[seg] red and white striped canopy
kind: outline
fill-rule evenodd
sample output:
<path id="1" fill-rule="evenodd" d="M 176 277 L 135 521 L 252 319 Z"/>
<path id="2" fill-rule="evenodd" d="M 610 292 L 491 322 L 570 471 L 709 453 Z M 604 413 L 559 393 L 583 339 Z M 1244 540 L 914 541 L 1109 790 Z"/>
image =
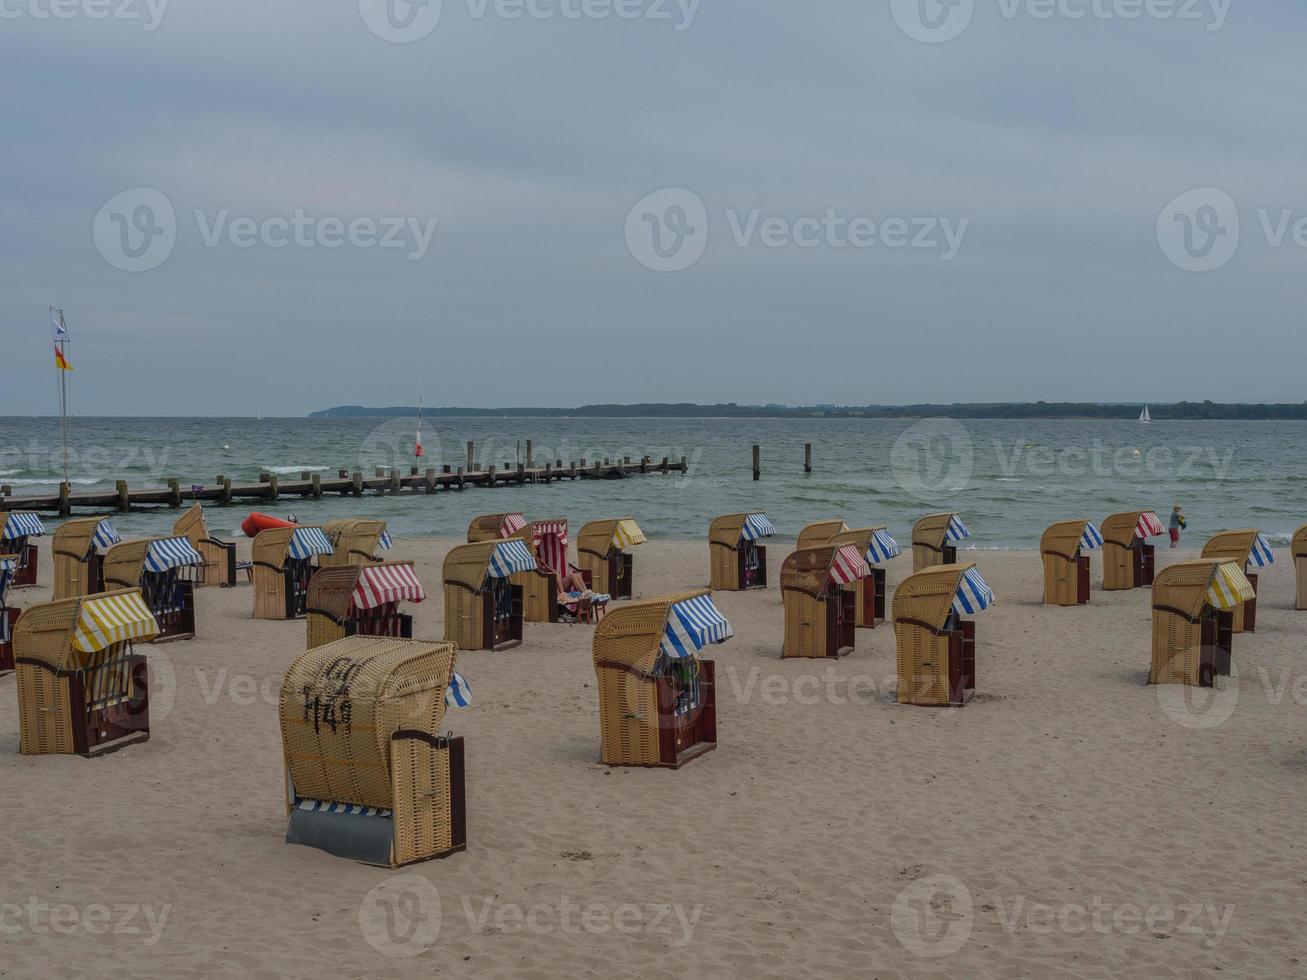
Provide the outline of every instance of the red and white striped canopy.
<path id="1" fill-rule="evenodd" d="M 503 538 L 509 538 L 526 526 L 526 519 L 522 514 L 518 513 L 504 515 L 502 521 L 500 529 L 500 536 Z"/>
<path id="2" fill-rule="evenodd" d="M 1163 535 L 1164 529 L 1157 515 L 1152 512 L 1143 512 L 1138 521 L 1135 532 L 1136 536 L 1145 540 L 1150 537 Z"/>
<path id="3" fill-rule="evenodd" d="M 416 575 L 413 566 L 405 564 L 362 566 L 353 594 L 353 605 L 359 609 L 372 609 L 392 602 L 405 601 L 421 602 L 426 599 L 426 594 Z"/>
<path id="4" fill-rule="evenodd" d="M 567 555 L 568 535 L 568 522 L 564 520 L 537 521 L 533 524 L 534 544 L 539 563 L 561 576 L 566 574 L 568 567 Z"/>
<path id="5" fill-rule="evenodd" d="M 865 559 L 856 546 L 852 545 L 845 545 L 840 547 L 833 558 L 830 570 L 830 581 L 835 584 L 842 585 L 865 578 L 868 574 L 869 570 Z"/>

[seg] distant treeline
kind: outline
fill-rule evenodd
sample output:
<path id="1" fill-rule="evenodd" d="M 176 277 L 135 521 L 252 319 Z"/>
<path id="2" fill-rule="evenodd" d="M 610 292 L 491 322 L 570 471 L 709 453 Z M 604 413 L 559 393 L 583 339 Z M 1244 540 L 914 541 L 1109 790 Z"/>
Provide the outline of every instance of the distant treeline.
<path id="1" fill-rule="evenodd" d="M 734 403 L 704 405 L 687 403 L 665 404 L 658 403 L 590 405 L 573 408 L 487 408 L 423 408 L 424 417 L 457 417 L 722 418 L 925 418 L 940 417 L 986 419 L 1136 419 L 1144 405 L 1116 403 L 1031 403 L 920 404 L 899 406 L 814 406 L 806 407 L 741 405 Z M 1307 420 L 1307 402 L 1292 404 L 1220 403 L 1206 401 L 1150 405 L 1153 420 Z M 341 406 L 311 413 L 310 418 L 403 417 L 417 415 L 417 406 L 385 407 Z"/>

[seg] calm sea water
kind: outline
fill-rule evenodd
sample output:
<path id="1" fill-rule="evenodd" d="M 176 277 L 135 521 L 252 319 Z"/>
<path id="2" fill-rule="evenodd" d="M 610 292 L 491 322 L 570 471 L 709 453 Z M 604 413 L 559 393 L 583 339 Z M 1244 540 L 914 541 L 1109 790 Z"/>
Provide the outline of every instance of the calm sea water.
<path id="1" fill-rule="evenodd" d="M 286 475 L 388 467 L 463 465 L 470 439 L 482 465 L 515 463 L 532 438 L 536 461 L 627 456 L 689 457 L 690 474 L 495 490 L 318 502 L 287 498 L 272 506 L 215 509 L 211 526 L 229 533 L 251 508 L 290 513 L 308 521 L 366 513 L 385 519 L 402 536 L 461 537 L 473 515 L 514 509 L 536 517 L 567 516 L 575 526 L 590 519 L 634 514 L 650 536 L 702 537 L 711 518 L 724 512 L 763 511 L 791 538 L 809 520 L 842 517 L 853 526 L 884 522 L 904 543 L 917 516 L 942 509 L 961 512 L 978 548 L 1034 547 L 1043 528 L 1058 518 L 1103 516 L 1135 507 L 1154 509 L 1165 519 L 1173 502 L 1186 508 L 1191 542 L 1224 528 L 1259 527 L 1278 543 L 1307 521 L 1307 424 L 1244 422 L 973 421 L 629 419 L 427 419 L 423 426 L 426 459 L 413 459 L 413 419 L 79 419 L 73 420 L 71 477 L 76 489 L 109 488 L 120 478 L 134 487 L 160 485 L 171 476 L 190 484 L 213 484 L 218 474 L 253 483 L 262 470 Z M 17 494 L 56 487 L 63 467 L 57 419 L 0 418 L 0 480 Z M 162 508 L 117 516 L 114 523 L 127 535 L 169 530 L 176 514 Z M 763 479 L 751 480 L 751 445 L 763 446 Z M 803 474 L 803 446 L 813 443 L 815 473 Z"/>

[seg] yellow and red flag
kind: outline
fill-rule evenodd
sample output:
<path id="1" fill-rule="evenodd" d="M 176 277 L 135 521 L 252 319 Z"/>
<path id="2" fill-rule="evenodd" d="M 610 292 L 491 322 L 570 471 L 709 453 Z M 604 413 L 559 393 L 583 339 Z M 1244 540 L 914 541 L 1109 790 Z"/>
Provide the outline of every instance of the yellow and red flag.
<path id="1" fill-rule="evenodd" d="M 55 345 L 54 348 L 56 366 L 58 370 L 65 371 L 73 371 L 73 368 L 66 358 L 63 352 L 59 346 Z"/>

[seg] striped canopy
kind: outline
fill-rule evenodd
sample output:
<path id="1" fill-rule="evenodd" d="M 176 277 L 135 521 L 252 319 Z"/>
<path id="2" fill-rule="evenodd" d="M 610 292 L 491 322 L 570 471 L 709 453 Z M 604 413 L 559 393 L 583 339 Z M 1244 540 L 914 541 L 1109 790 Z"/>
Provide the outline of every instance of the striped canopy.
<path id="1" fill-rule="evenodd" d="M 391 550 L 393 547 L 393 540 L 388 531 L 383 530 L 380 535 L 378 541 L 378 550 Z"/>
<path id="2" fill-rule="evenodd" d="M 960 615 L 973 614 L 988 608 L 995 600 L 993 590 L 985 581 L 976 567 L 966 569 L 952 603 L 953 610 Z"/>
<path id="3" fill-rule="evenodd" d="M 773 536 L 778 532 L 765 514 L 758 513 L 747 516 L 742 528 L 741 535 L 743 539 L 751 541 Z"/>
<path id="4" fill-rule="evenodd" d="M 839 548 L 833 556 L 829 572 L 829 582 L 838 585 L 844 585 L 865 578 L 870 572 L 866 561 L 854 545 L 844 545 Z"/>
<path id="5" fill-rule="evenodd" d="M 416 575 L 413 566 L 405 564 L 361 566 L 351 600 L 356 609 L 373 609 L 393 602 L 406 601 L 420 602 L 426 600 L 426 594 Z"/>
<path id="6" fill-rule="evenodd" d="M 98 524 L 93 535 L 92 542 L 93 546 L 100 551 L 105 551 L 112 546 L 121 542 L 122 538 L 108 519 L 103 519 Z"/>
<path id="7" fill-rule="evenodd" d="M 1103 543 L 1103 538 L 1100 529 L 1090 520 L 1086 525 L 1085 529 L 1081 537 L 1080 548 L 1087 551 L 1094 550 L 1102 547 Z"/>
<path id="8" fill-rule="evenodd" d="M 1241 604 L 1254 598 L 1256 594 L 1251 583 L 1235 563 L 1221 563 L 1216 569 L 1206 597 L 1207 602 L 1216 609 L 1225 610 L 1232 610 Z"/>
<path id="9" fill-rule="evenodd" d="M 303 560 L 309 559 L 316 555 L 324 555 L 333 554 L 335 549 L 322 528 L 311 526 L 295 528 L 289 543 L 289 554 L 292 559 Z"/>
<path id="10" fill-rule="evenodd" d="M 647 539 L 635 520 L 627 518 L 618 521 L 611 544 L 615 548 L 621 550 L 627 547 L 644 543 Z"/>
<path id="11" fill-rule="evenodd" d="M 902 551 L 900 546 L 887 530 L 879 529 L 874 532 L 866 556 L 867 564 L 879 564 L 901 555 Z"/>
<path id="12" fill-rule="evenodd" d="M 716 608 L 709 594 L 672 604 L 660 646 L 661 652 L 674 660 L 688 658 L 711 643 L 720 643 L 733 636 L 733 631 L 729 622 Z"/>
<path id="13" fill-rule="evenodd" d="M 160 574 L 174 568 L 203 565 L 204 561 L 203 557 L 185 537 L 174 537 L 151 541 L 144 559 L 145 570 Z"/>
<path id="14" fill-rule="evenodd" d="M 547 568 L 562 576 L 567 572 L 568 521 L 564 520 L 552 520 L 548 521 L 538 521 L 533 524 L 534 545 L 539 562 Z"/>
<path id="15" fill-rule="evenodd" d="M 471 694 L 470 687 L 462 676 L 455 671 L 446 690 L 445 701 L 447 706 L 462 708 L 471 705 Z"/>
<path id="16" fill-rule="evenodd" d="M 512 536 L 526 526 L 527 522 L 523 514 L 518 513 L 504 515 L 500 529 L 500 537 L 507 538 Z"/>
<path id="17" fill-rule="evenodd" d="M 507 578 L 518 573 L 535 571 L 537 564 L 525 543 L 519 540 L 511 540 L 498 543 L 489 561 L 488 574 L 493 578 Z"/>
<path id="18" fill-rule="evenodd" d="M 1251 561 L 1258 567 L 1266 567 L 1275 563 L 1275 557 L 1270 542 L 1264 535 L 1259 533 L 1250 552 Z"/>
<path id="19" fill-rule="evenodd" d="M 1159 518 L 1154 512 L 1142 512 L 1136 526 L 1135 535 L 1140 538 L 1145 540 L 1150 537 L 1162 535 L 1164 530 Z"/>
<path id="20" fill-rule="evenodd" d="M 81 602 L 78 622 L 75 627 L 72 643 L 74 649 L 83 653 L 95 653 L 117 643 L 129 640 L 148 640 L 157 635 L 159 630 L 156 620 L 144 601 L 140 592 L 136 590 L 125 594 L 86 598 Z"/>
<path id="21" fill-rule="evenodd" d="M 45 535 L 45 528 L 39 516 L 33 513 L 16 512 L 9 515 L 0 537 L 4 540 L 15 540 L 28 537 L 36 537 Z"/>
<path id="22" fill-rule="evenodd" d="M 945 537 L 947 541 L 957 542 L 969 538 L 970 534 L 969 530 L 958 515 L 954 514 L 950 519 Z"/>

